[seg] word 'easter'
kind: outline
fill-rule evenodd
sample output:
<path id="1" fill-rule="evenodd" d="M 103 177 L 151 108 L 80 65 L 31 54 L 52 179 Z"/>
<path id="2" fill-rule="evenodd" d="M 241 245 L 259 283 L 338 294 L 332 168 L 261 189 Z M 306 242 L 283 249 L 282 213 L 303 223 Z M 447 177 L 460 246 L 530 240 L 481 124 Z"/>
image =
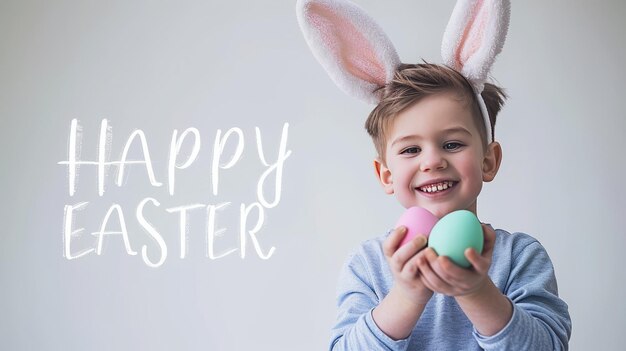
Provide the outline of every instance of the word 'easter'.
<path id="1" fill-rule="evenodd" d="M 233 202 L 228 201 L 215 204 L 202 204 L 196 203 L 167 208 L 165 210 L 178 222 L 180 242 L 180 258 L 185 258 L 186 252 L 187 220 L 190 211 L 202 209 L 206 210 L 206 252 L 209 259 L 219 259 L 240 250 L 241 259 L 245 258 L 248 236 L 260 259 L 269 259 L 275 251 L 275 246 L 263 252 L 257 236 L 264 223 L 266 210 L 277 206 L 280 201 L 284 163 L 291 153 L 286 147 L 288 135 L 288 124 L 284 123 L 282 130 L 278 153 L 273 163 L 268 161 L 263 147 L 260 128 L 255 127 L 255 136 L 258 156 L 261 163 L 265 168 L 258 180 L 256 188 L 257 201 L 249 204 L 241 203 L 239 207 L 239 247 L 217 255 L 214 248 L 215 240 L 225 232 L 225 228 L 216 229 L 215 219 L 218 211 L 222 211 Z M 97 189 L 98 199 L 105 195 L 105 180 L 110 166 L 117 166 L 116 185 L 122 188 L 125 168 L 130 165 L 137 165 L 145 167 L 151 187 L 160 187 L 164 184 L 156 179 L 145 133 L 137 128 L 128 138 L 119 160 L 111 161 L 109 157 L 112 135 L 112 129 L 107 120 L 102 119 L 97 147 L 97 160 L 81 160 L 82 128 L 76 119 L 72 119 L 70 127 L 67 159 L 57 163 L 68 167 L 68 193 L 71 198 L 75 196 L 80 167 L 95 166 L 97 170 Z M 121 204 L 112 203 L 104 216 L 98 231 L 90 234 L 97 236 L 97 246 L 73 252 L 71 242 L 84 232 L 86 228 L 75 228 L 74 223 L 77 215 L 88 206 L 89 201 L 82 201 L 65 205 L 63 227 L 63 254 L 69 261 L 93 253 L 101 256 L 105 238 L 111 235 L 122 235 L 127 255 L 139 254 L 132 247 L 130 238 Z M 201 149 L 201 135 L 197 128 L 190 127 L 179 134 L 177 129 L 173 131 L 168 154 L 167 171 L 167 187 L 170 198 L 175 195 L 177 171 L 186 169 L 196 161 Z M 244 149 L 244 133 L 240 128 L 234 127 L 223 133 L 219 128 L 216 132 L 213 147 L 211 167 L 211 189 L 214 196 L 218 195 L 220 171 L 231 168 L 240 160 Z M 145 264 L 151 267 L 160 267 L 165 261 L 168 254 L 168 248 L 162 235 L 146 218 L 143 210 L 148 206 L 157 208 L 161 203 L 155 198 L 148 196 L 139 202 L 135 210 L 135 219 L 153 241 L 157 250 L 149 249 L 148 244 L 141 247 L 141 256 Z M 139 143 L 142 160 L 128 160 L 128 154 L 133 144 Z M 273 176 L 274 183 L 273 194 L 265 194 L 265 183 Z M 225 148 L 230 139 L 236 145 L 234 153 L 229 156 L 225 154 Z M 184 157 L 181 152 L 183 145 L 191 145 L 190 150 Z M 115 231 L 110 229 L 110 221 L 114 218 L 118 219 Z M 256 214 L 256 220 L 249 220 L 252 214 Z"/>

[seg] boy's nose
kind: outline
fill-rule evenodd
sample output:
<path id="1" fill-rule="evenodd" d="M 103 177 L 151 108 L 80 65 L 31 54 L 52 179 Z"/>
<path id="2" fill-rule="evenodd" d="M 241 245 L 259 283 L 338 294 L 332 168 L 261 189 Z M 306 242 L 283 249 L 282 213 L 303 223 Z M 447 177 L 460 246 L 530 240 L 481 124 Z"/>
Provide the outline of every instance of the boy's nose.
<path id="1" fill-rule="evenodd" d="M 428 171 L 439 170 L 445 169 L 447 166 L 447 162 L 444 157 L 437 152 L 431 152 L 429 153 L 422 153 L 422 156 L 420 166 L 420 170 L 424 172 Z"/>

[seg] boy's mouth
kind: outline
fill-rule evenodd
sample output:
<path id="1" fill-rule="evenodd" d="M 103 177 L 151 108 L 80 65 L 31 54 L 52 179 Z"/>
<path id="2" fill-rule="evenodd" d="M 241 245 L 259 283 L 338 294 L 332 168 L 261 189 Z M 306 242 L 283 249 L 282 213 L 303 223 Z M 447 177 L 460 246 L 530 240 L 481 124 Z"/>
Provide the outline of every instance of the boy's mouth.
<path id="1" fill-rule="evenodd" d="M 436 193 L 444 191 L 449 189 L 455 186 L 458 182 L 456 181 L 440 181 L 442 182 L 433 183 L 425 185 L 416 188 L 420 191 L 427 193 Z"/>

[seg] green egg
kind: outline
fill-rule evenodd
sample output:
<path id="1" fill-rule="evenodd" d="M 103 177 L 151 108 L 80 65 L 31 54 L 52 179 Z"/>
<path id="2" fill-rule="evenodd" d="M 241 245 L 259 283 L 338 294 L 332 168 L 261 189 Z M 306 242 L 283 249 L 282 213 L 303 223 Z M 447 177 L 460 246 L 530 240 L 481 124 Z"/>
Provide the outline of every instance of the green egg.
<path id="1" fill-rule="evenodd" d="M 460 210 L 449 213 L 439 220 L 432 229 L 428 241 L 428 246 L 432 248 L 440 256 L 446 256 L 456 264 L 467 269 L 470 265 L 464 254 L 465 250 L 469 248 L 474 248 L 479 254 L 482 253 L 484 240 L 482 227 L 478 219 L 472 212 L 465 210 Z"/>

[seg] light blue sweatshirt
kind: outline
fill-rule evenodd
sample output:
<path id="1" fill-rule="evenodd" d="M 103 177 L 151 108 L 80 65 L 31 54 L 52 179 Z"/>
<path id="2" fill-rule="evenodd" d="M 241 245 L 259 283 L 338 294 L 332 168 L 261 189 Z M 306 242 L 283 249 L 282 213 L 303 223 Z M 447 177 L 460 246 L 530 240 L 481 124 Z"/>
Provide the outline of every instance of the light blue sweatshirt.
<path id="1" fill-rule="evenodd" d="M 330 349 L 334 351 L 347 350 L 357 351 L 384 350 L 394 351 L 415 350 L 526 350 L 534 351 L 551 350 L 567 350 L 571 331 L 571 323 L 567 304 L 558 297 L 557 284 L 552 263 L 544 247 L 535 239 L 524 233 L 510 233 L 496 229 L 496 239 L 489 275 L 495 285 L 513 302 L 513 315 L 508 324 L 497 334 L 489 337 L 480 335 L 474 328 L 453 297 L 434 293 L 409 337 L 405 339 L 395 341 L 381 331 L 372 319 L 372 311 L 389 292 L 393 284 L 393 278 L 382 251 L 382 243 L 389 234 L 366 241 L 349 257 L 341 272 L 338 287 L 338 317 L 332 332 Z"/>

